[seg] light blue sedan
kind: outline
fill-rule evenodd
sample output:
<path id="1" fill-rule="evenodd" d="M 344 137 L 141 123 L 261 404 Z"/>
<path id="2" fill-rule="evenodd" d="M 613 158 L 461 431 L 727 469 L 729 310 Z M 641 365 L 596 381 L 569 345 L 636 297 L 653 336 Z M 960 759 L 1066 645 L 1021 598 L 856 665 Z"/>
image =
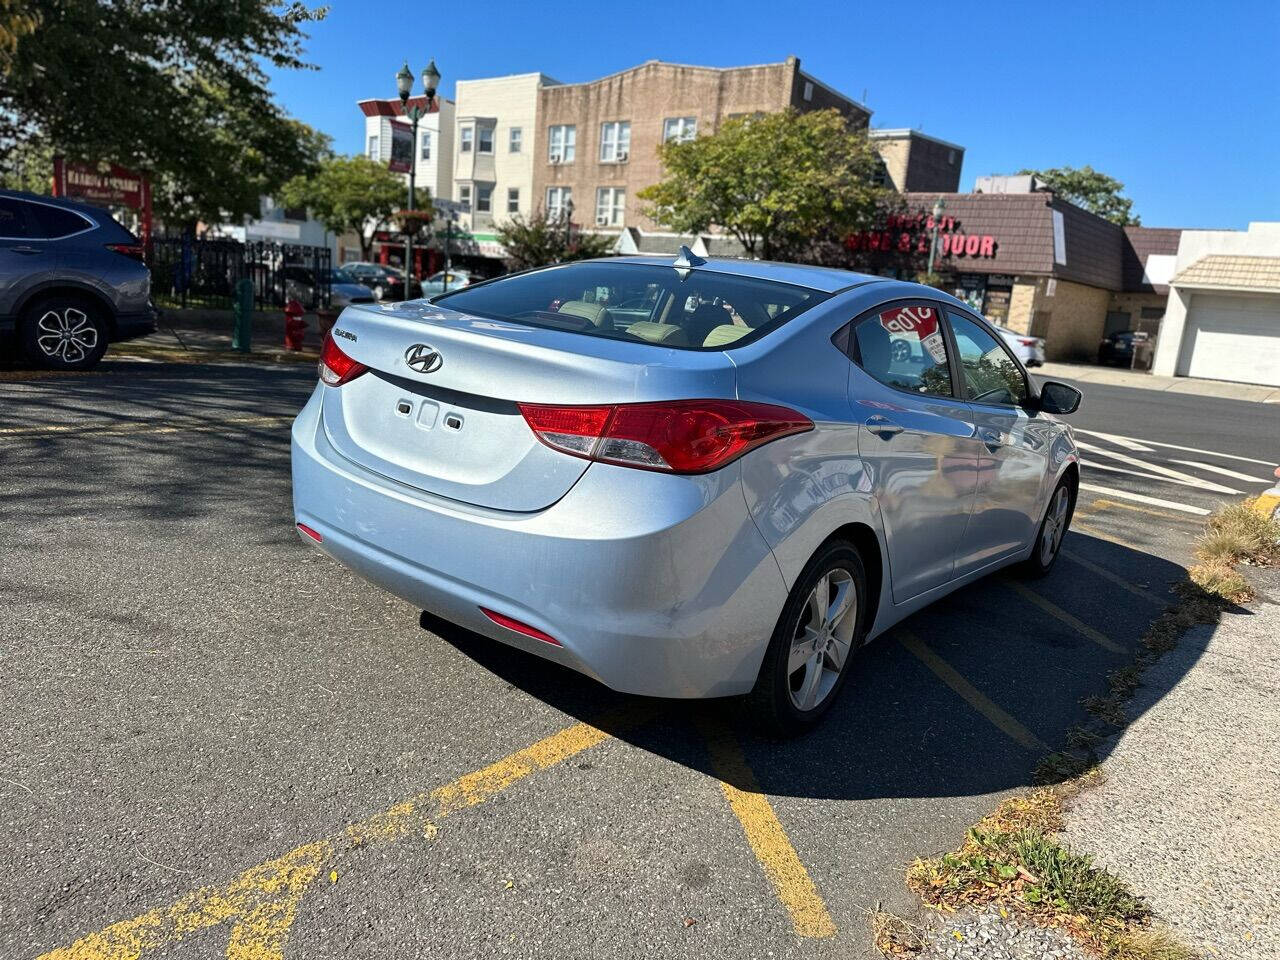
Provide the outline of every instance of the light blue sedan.
<path id="1" fill-rule="evenodd" d="M 823 268 L 738 260 L 703 260 L 684 250 L 677 261 L 637 256 L 561 265 L 471 286 L 430 301 L 350 307 L 323 346 L 319 385 L 292 427 L 294 508 L 301 535 L 373 583 L 448 621 L 592 676 L 618 691 L 665 697 L 748 696 L 762 724 L 784 734 L 815 724 L 836 699 L 860 645 L 949 591 L 1010 564 L 1038 576 L 1053 568 L 1074 507 L 1080 470 L 1072 433 L 1056 416 L 1076 410 L 1081 394 L 1063 383 L 1035 386 L 998 332 L 961 302 L 930 287 Z M 909 361 L 894 358 L 898 340 L 911 344 Z"/>

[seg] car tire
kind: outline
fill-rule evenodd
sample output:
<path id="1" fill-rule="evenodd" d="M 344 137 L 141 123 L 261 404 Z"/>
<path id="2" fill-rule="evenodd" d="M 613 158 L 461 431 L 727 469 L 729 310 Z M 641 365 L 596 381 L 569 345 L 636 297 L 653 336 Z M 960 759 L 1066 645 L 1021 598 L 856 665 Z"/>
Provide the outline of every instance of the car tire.
<path id="1" fill-rule="evenodd" d="M 376 301 L 382 301 L 384 294 L 384 289 L 381 284 L 377 284 L 372 289 L 372 293 Z"/>
<path id="2" fill-rule="evenodd" d="M 84 297 L 60 294 L 42 298 L 24 312 L 21 328 L 22 351 L 29 362 L 51 369 L 75 371 L 90 370 L 101 360 L 108 346 L 108 326 L 104 311 L 98 304 Z"/>
<path id="3" fill-rule="evenodd" d="M 1020 566 L 1019 572 L 1030 578 L 1044 577 L 1051 571 L 1061 553 L 1062 544 L 1073 516 L 1076 497 L 1075 487 L 1065 476 L 1058 484 L 1049 500 L 1030 555 Z"/>
<path id="4" fill-rule="evenodd" d="M 850 673 L 852 662 L 863 641 L 866 629 L 867 583 L 864 564 L 857 549 L 844 541 L 833 541 L 822 548 L 807 564 L 791 590 L 765 654 L 756 684 L 746 701 L 753 720 L 764 734 L 790 738 L 810 730 L 834 704 Z M 829 601 L 834 587 L 841 609 L 833 612 L 828 602 L 821 629 L 813 629 L 821 608 L 819 585 L 825 583 Z"/>

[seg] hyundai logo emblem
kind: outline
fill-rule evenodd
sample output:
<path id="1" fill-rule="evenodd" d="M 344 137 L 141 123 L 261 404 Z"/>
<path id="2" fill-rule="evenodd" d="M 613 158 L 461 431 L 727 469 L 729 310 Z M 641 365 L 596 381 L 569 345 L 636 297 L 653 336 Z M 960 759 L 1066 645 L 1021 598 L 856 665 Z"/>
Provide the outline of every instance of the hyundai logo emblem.
<path id="1" fill-rule="evenodd" d="M 427 374 L 432 373 L 440 369 L 443 364 L 443 358 L 435 349 L 428 345 L 419 343 L 411 346 L 405 353 L 405 359 L 408 366 L 415 371 Z"/>

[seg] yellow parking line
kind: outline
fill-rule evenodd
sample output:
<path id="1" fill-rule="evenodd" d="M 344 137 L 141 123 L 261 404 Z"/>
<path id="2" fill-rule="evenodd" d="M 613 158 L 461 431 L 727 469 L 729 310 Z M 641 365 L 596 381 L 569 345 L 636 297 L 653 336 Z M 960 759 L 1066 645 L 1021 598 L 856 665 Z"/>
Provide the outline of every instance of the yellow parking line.
<path id="1" fill-rule="evenodd" d="M 67 947 L 45 953 L 39 960 L 137 960 L 148 952 L 168 949 L 190 934 L 228 922 L 233 924 L 226 953 L 227 960 L 280 960 L 298 904 L 307 889 L 337 852 L 388 842 L 407 836 L 435 836 L 437 822 L 452 813 L 487 801 L 533 773 L 555 765 L 607 739 L 611 734 L 592 724 L 578 723 L 457 780 L 352 825 L 338 835 L 300 846 L 284 856 L 249 869 L 222 887 L 206 887 L 189 893 L 170 906 L 158 908 L 86 936 Z M 615 725 L 641 723 L 650 714 L 643 708 L 629 708 L 610 717 Z"/>
<path id="2" fill-rule="evenodd" d="M 1126 653 L 1125 648 L 1063 609 L 1015 580 L 1006 579 L 1004 583 L 1029 602 L 1076 631 L 1102 648 L 1115 653 Z"/>
<path id="3" fill-rule="evenodd" d="M 913 634 L 900 627 L 896 632 L 900 643 L 950 688 L 1005 735 L 1029 750 L 1047 752 L 1050 748 L 1027 728 L 983 694 L 948 663 Z"/>
<path id="4" fill-rule="evenodd" d="M 727 729 L 704 719 L 699 722 L 707 741 L 713 767 L 723 792 L 765 874 L 790 916 L 795 933 L 800 937 L 823 938 L 834 936 L 837 930 L 824 901 L 805 868 L 766 796 L 761 791 L 738 743 Z"/>
<path id="5" fill-rule="evenodd" d="M 1160 606 L 1167 606 L 1169 601 L 1144 588 L 1130 582 L 1109 570 L 1084 558 L 1073 552 L 1062 548 L 1062 554 L 1072 562 L 1100 576 L 1132 594 Z"/>

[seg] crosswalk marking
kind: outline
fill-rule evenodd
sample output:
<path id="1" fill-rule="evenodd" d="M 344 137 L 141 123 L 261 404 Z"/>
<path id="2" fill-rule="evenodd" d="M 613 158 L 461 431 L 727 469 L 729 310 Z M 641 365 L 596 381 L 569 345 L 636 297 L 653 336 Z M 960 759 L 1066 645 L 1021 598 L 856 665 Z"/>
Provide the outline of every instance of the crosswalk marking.
<path id="1" fill-rule="evenodd" d="M 1086 490 L 1109 496 L 1162 507 L 1199 516 L 1208 516 L 1211 511 L 1207 509 L 1161 498 L 1153 497 L 1118 489 L 1089 483 L 1081 482 L 1079 486 L 1081 490 Z"/>
<path id="2" fill-rule="evenodd" d="M 1217 474 L 1252 483 L 1267 483 L 1267 479 L 1241 473 L 1216 465 L 1195 461 L 1172 459 L 1168 462 L 1212 472 Z"/>
<path id="3" fill-rule="evenodd" d="M 1121 453 L 1078 440 L 1077 445 L 1080 449 L 1102 456 L 1145 469 L 1160 475 L 1182 481 L 1187 485 L 1214 492 L 1237 494 L 1241 491 L 1214 482 L 1202 480 L 1193 476 Z M 1087 460 L 1086 465 L 1093 463 Z"/>
<path id="4" fill-rule="evenodd" d="M 1142 444 L 1221 458 L 1228 459 L 1274 467 L 1275 462 L 1174 444 L 1143 439 L 1143 440 L 1106 433 L 1075 428 L 1073 432 L 1100 438 L 1121 445 L 1125 442 Z"/>
<path id="5" fill-rule="evenodd" d="M 1181 485 L 1199 489 L 1211 489 L 1234 493 L 1238 492 L 1225 487 L 1220 488 L 1215 484 L 1204 482 L 1187 480 L 1125 468 L 1092 460 L 1087 460 L 1081 465 L 1087 473 L 1097 470 L 1129 475 L 1161 482 Z"/>

